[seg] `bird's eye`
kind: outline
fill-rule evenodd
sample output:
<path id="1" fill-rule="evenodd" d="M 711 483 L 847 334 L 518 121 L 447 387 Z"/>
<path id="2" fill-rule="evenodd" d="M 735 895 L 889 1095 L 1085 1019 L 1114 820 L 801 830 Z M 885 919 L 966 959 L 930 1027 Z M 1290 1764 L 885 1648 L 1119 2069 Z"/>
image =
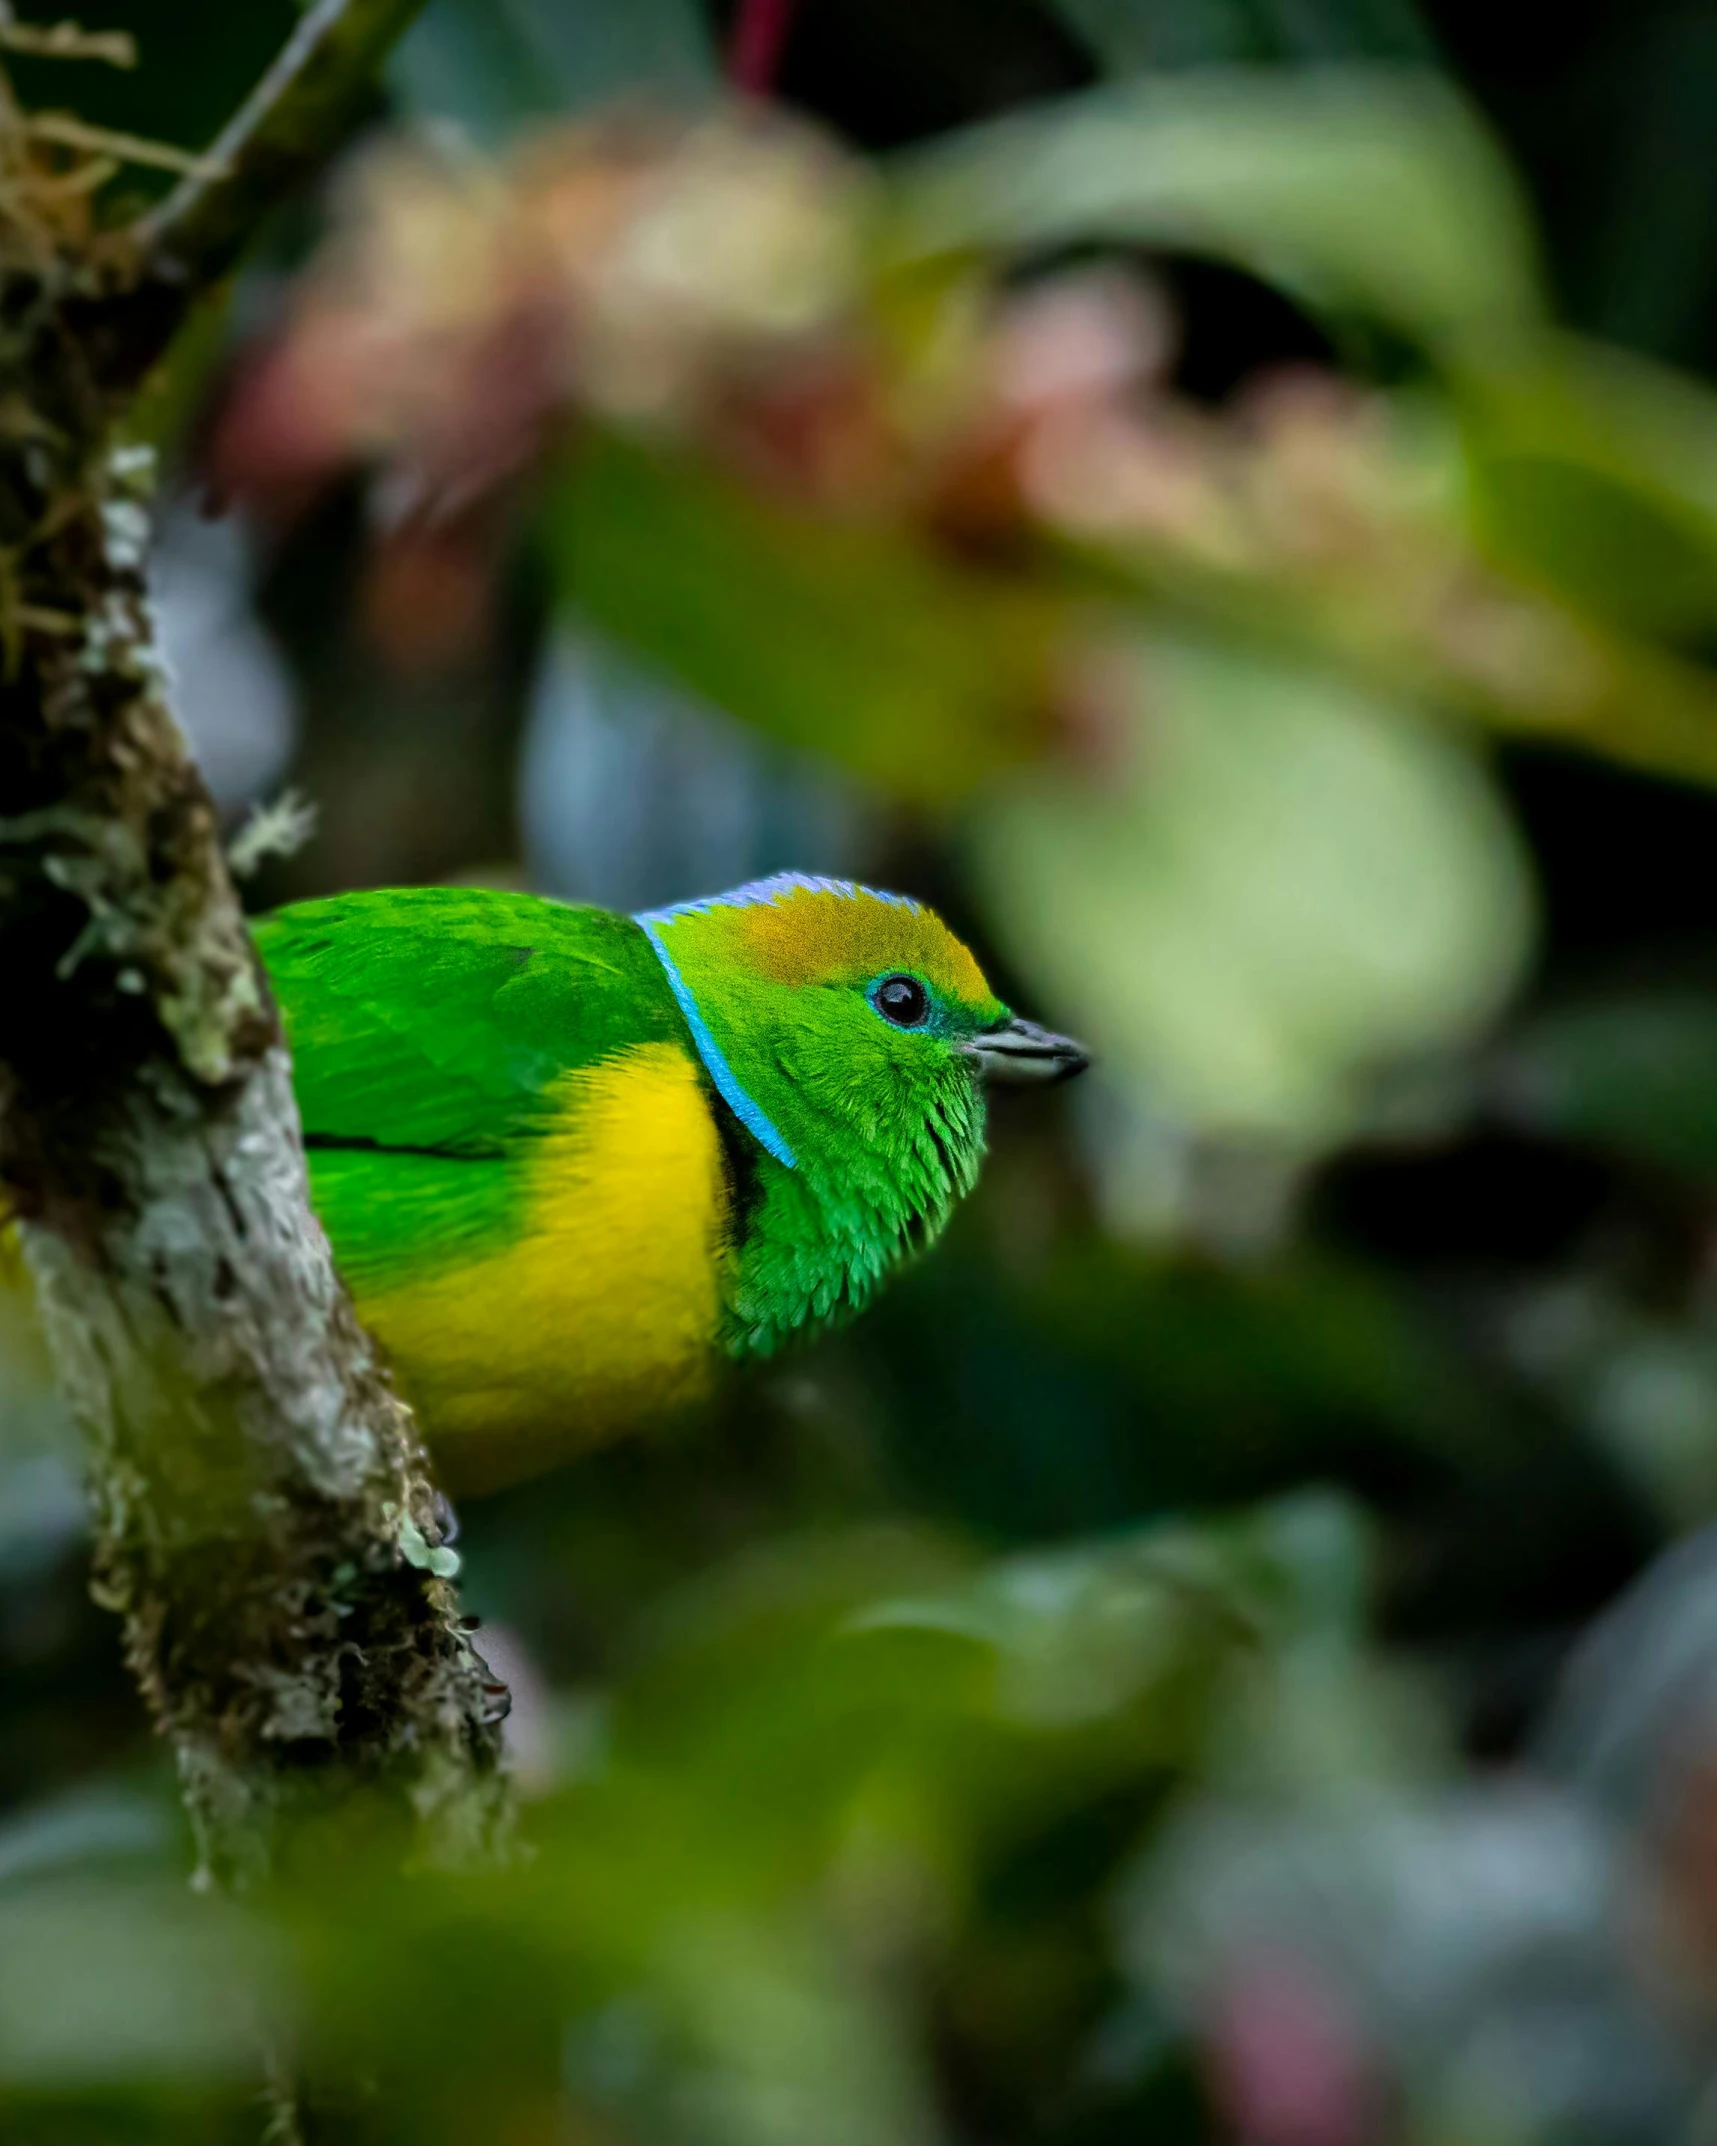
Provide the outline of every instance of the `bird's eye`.
<path id="1" fill-rule="evenodd" d="M 930 1011 L 930 999 L 924 985 L 912 976 L 901 974 L 886 977 L 873 989 L 873 1003 L 884 1018 L 893 1024 L 905 1028 L 917 1027 L 925 1023 Z"/>

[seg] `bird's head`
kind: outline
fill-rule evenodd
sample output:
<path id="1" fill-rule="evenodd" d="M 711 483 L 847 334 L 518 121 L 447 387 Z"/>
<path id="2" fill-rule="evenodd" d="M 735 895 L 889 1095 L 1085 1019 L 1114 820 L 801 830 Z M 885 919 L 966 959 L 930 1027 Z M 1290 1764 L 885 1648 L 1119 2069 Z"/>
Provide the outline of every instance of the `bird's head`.
<path id="1" fill-rule="evenodd" d="M 826 1157 L 850 1169 L 858 1153 L 923 1191 L 912 1203 L 922 1213 L 969 1185 L 982 1147 L 982 1083 L 1057 1080 L 1081 1071 L 1088 1059 L 1077 1044 L 1014 1017 L 996 997 L 971 953 L 933 912 L 912 900 L 845 882 L 783 874 L 722 895 L 640 915 L 716 1087 L 763 1147 L 789 1168 L 815 1171 Z"/>

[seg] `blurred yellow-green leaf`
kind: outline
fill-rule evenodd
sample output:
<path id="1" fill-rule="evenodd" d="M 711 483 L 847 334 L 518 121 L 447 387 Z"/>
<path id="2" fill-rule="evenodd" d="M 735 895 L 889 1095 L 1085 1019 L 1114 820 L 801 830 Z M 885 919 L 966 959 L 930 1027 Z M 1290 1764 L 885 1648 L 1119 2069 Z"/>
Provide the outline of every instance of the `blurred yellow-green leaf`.
<path id="1" fill-rule="evenodd" d="M 1300 292 L 1309 304 L 1381 320 L 1448 362 L 1539 324 L 1545 303 L 1530 224 L 1508 168 L 1462 100 L 1435 76 L 1336 70 L 1296 73 L 1205 70 L 1100 90 L 1081 99 L 1020 115 L 938 144 L 898 169 L 894 249 L 901 258 L 979 249 L 1030 252 L 1095 241 L 1174 248 L 1226 258 Z"/>
<path id="2" fill-rule="evenodd" d="M 1517 977 L 1530 940 L 1530 897 L 1516 841 L 1478 766 L 1460 745 L 1401 712 L 1368 704 L 1318 673 L 1272 666 L 1231 650 L 1156 642 L 1131 656 L 1128 726 L 1112 768 L 1046 771 L 991 799 L 973 831 L 974 861 L 996 926 L 1045 999 L 1095 1043 L 1111 1079 L 1153 1097 L 1190 1123 L 1233 1131 L 1323 1136 L 1350 1115 L 1366 1070 L 1389 1058 L 1455 1043 L 1492 1015 Z"/>
<path id="3" fill-rule="evenodd" d="M 1473 461 L 1473 502 L 1477 535 L 1496 555 L 1596 618 L 1625 630 L 1697 647 L 1717 622 L 1717 397 L 1701 385 L 1624 352 L 1558 336 L 1474 377 L 1465 400 Z"/>
<path id="4" fill-rule="evenodd" d="M 915 804 L 940 805 L 968 794 L 989 772 L 1032 757 L 1050 733 L 1057 664 L 1069 620 L 1062 602 L 1048 592 L 966 572 L 886 525 L 840 520 L 774 504 L 687 460 L 599 434 L 581 444 L 550 504 L 550 529 L 560 595 L 609 633 L 707 699 L 775 736 L 841 763 L 859 777 Z"/>

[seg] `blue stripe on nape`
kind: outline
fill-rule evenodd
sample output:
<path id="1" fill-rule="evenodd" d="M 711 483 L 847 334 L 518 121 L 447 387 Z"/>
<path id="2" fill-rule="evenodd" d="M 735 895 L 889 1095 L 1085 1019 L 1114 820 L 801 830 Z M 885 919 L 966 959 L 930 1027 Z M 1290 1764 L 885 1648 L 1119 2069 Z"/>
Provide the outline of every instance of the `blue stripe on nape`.
<path id="1" fill-rule="evenodd" d="M 690 899 L 636 916 L 635 920 L 644 925 L 690 914 L 706 914 L 715 909 L 771 906 L 796 891 L 829 894 L 846 899 L 868 898 L 918 915 L 921 905 L 911 897 L 875 889 L 848 880 L 784 871 L 716 895 Z"/>
<path id="2" fill-rule="evenodd" d="M 771 1155 L 789 1169 L 797 1169 L 796 1156 L 773 1123 L 740 1083 L 704 1020 L 694 998 L 662 940 L 658 926 L 661 919 L 686 912 L 698 905 L 686 904 L 679 908 L 638 915 L 634 920 L 642 927 L 660 962 L 673 995 L 687 1023 L 701 1060 L 717 1089 L 737 1117 Z"/>

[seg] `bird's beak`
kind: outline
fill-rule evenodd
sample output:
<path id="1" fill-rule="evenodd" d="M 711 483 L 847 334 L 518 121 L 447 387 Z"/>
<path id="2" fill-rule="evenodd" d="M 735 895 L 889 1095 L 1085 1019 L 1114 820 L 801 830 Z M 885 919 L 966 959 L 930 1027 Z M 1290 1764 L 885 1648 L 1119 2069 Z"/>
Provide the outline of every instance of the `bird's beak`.
<path id="1" fill-rule="evenodd" d="M 1000 1027 L 976 1035 L 964 1046 L 977 1060 L 981 1078 L 999 1084 L 1021 1084 L 1063 1081 L 1084 1071 L 1091 1062 L 1088 1052 L 1076 1042 L 1016 1017 Z"/>

